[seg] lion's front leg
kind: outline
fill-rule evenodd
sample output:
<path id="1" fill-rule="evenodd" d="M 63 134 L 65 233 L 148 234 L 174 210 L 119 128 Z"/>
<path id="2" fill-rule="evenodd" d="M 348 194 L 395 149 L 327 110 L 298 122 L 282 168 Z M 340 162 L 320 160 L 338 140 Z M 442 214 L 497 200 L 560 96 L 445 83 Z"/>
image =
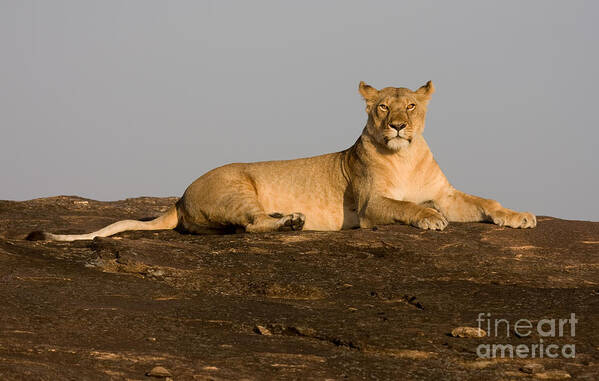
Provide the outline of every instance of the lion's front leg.
<path id="1" fill-rule="evenodd" d="M 398 222 L 411 225 L 423 229 L 442 230 L 447 226 L 448 222 L 446 218 L 438 211 L 432 208 L 410 202 L 397 200 L 385 197 L 374 197 L 369 199 L 361 206 L 359 215 L 361 228 L 369 228 L 377 225 L 397 223 Z"/>
<path id="2" fill-rule="evenodd" d="M 505 208 L 497 201 L 483 198 L 467 194 L 456 190 L 453 190 L 435 201 L 441 212 L 451 221 L 462 222 L 475 222 L 486 221 L 491 222 L 500 226 L 505 226 L 515 228 L 534 228 L 536 225 L 536 217 L 532 213 L 526 212 L 518 212 Z"/>

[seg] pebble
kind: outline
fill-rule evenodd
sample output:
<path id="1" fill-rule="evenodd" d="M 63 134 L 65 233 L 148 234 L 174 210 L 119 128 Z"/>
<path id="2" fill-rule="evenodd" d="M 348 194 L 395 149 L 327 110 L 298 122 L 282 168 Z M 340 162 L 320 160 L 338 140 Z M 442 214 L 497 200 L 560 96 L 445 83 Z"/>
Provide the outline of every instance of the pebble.
<path id="1" fill-rule="evenodd" d="M 316 330 L 308 327 L 298 326 L 291 326 L 287 328 L 287 330 L 293 333 L 297 334 L 301 336 L 308 336 L 310 337 L 315 335 L 316 334 Z"/>
<path id="2" fill-rule="evenodd" d="M 150 371 L 146 373 L 146 376 L 153 377 L 162 378 L 171 377 L 172 375 L 169 370 L 165 368 L 160 366 L 156 366 Z"/>
<path id="3" fill-rule="evenodd" d="M 545 369 L 543 365 L 539 363 L 529 363 L 527 364 L 526 364 L 520 369 L 523 373 L 532 374 L 543 372 Z"/>
<path id="4" fill-rule="evenodd" d="M 156 277 L 160 277 L 164 275 L 165 273 L 163 270 L 159 269 L 149 269 L 148 271 L 148 275 Z"/>
<path id="5" fill-rule="evenodd" d="M 265 336 L 270 336 L 272 335 L 271 331 L 267 328 L 263 326 L 259 325 L 256 325 L 254 329 L 255 332 Z"/>
<path id="6" fill-rule="evenodd" d="M 476 338 L 485 337 L 486 335 L 486 331 L 482 330 L 481 328 L 473 327 L 457 327 L 451 331 L 451 336 L 455 337 L 466 338 Z"/>

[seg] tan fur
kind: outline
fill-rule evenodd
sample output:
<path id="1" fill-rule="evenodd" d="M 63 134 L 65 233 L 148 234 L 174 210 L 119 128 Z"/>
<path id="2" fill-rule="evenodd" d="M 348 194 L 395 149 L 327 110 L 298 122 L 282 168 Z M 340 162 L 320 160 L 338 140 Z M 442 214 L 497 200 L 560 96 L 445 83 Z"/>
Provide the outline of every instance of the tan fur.
<path id="1" fill-rule="evenodd" d="M 262 232 L 287 229 L 322 230 L 326 231 L 361 227 L 366 228 L 381 224 L 402 223 L 425 229 L 443 230 L 450 221 L 472 222 L 487 221 L 503 226 L 518 228 L 531 228 L 537 226 L 534 214 L 516 212 L 502 207 L 498 202 L 462 193 L 451 186 L 439 167 L 422 135 L 427 107 L 434 88 L 430 81 L 416 91 L 390 87 L 379 90 L 360 82 L 359 90 L 365 101 L 368 120 L 361 135 L 352 147 L 340 152 L 293 160 L 230 164 L 209 171 L 190 185 L 175 207 L 154 222 L 121 221 L 99 231 L 84 235 L 55 235 L 47 234 L 46 238 L 61 240 L 90 239 L 96 236 L 105 236 L 126 230 L 151 229 L 170 229 L 176 226 L 193 233 L 200 233 L 207 230 L 235 227 L 249 232 Z"/>

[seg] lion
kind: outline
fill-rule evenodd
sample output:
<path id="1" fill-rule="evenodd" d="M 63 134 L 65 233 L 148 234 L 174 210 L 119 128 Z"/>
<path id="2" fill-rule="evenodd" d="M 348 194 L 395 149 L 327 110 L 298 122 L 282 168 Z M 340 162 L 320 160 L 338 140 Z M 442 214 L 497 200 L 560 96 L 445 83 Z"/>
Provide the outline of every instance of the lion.
<path id="1" fill-rule="evenodd" d="M 427 107 L 435 88 L 430 80 L 415 91 L 405 88 L 387 87 L 379 90 L 360 81 L 359 90 L 366 104 L 367 122 L 357 141 L 349 148 L 340 152 L 291 160 L 228 164 L 207 172 L 192 183 L 177 202 L 162 215 L 150 221 L 123 220 L 88 234 L 69 235 L 38 232 L 30 234 L 30 239 L 45 239 L 61 241 L 88 240 L 97 237 L 104 237 L 128 230 L 148 230 L 175 229 L 198 234 L 206 231 L 230 229 L 252 233 L 291 230 L 335 231 L 356 228 L 371 228 L 377 225 L 400 223 L 423 229 L 444 230 L 450 222 L 488 222 L 512 228 L 535 228 L 536 216 L 527 212 L 517 212 L 503 207 L 499 202 L 463 193 L 451 185 L 436 162 L 423 136 Z"/>

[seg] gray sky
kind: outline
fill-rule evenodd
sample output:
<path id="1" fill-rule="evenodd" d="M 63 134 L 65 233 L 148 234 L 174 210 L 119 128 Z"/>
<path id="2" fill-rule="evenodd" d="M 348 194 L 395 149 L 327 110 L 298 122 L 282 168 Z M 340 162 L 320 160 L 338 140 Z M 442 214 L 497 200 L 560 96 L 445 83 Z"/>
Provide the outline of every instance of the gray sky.
<path id="1" fill-rule="evenodd" d="M 394 86 L 416 88 L 432 78 L 437 90 L 430 104 L 425 136 L 443 170 L 454 186 L 469 193 L 496 199 L 511 208 L 565 218 L 599 220 L 599 165 L 596 150 L 599 133 L 596 89 L 599 81 L 599 2 L 593 1 L 188 1 L 60 1 L 0 0 L 0 199 L 20 200 L 63 194 L 110 200 L 141 196 L 180 196 L 188 185 L 208 169 L 230 162 L 286 159 L 337 151 L 351 146 L 367 120 L 357 88 L 360 79 L 376 87 Z"/>

